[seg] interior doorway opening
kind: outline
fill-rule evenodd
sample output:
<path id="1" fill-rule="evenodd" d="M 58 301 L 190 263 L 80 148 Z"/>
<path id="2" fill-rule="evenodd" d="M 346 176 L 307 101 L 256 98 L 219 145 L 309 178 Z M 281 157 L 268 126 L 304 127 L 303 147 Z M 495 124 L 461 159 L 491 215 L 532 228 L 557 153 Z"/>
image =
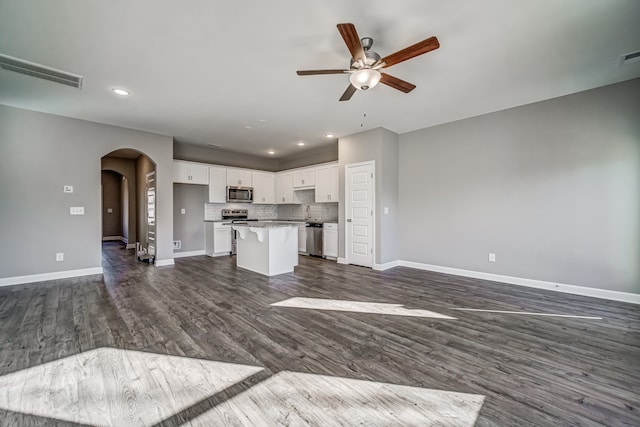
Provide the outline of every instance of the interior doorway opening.
<path id="1" fill-rule="evenodd" d="M 150 243 L 154 256 L 157 249 L 155 238 L 155 208 L 150 221 L 149 217 L 148 175 L 155 176 L 156 164 L 146 155 L 134 149 L 125 148 L 111 152 L 101 158 L 102 188 L 102 241 L 107 242 L 117 240 L 121 242 L 124 248 L 131 251 L 132 255 L 137 255 L 142 248 L 147 254 Z M 145 259 L 153 261 L 156 257 L 150 258 Z"/>

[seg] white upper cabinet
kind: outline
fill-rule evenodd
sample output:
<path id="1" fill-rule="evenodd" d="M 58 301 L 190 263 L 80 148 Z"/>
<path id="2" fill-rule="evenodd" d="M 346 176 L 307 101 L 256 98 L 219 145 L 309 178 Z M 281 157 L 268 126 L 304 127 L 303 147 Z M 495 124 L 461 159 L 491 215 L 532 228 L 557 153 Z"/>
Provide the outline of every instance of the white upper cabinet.
<path id="1" fill-rule="evenodd" d="M 316 168 L 315 203 L 339 202 L 338 179 L 338 165 L 330 165 L 328 166 L 323 166 Z"/>
<path id="2" fill-rule="evenodd" d="M 208 166 L 192 162 L 175 160 L 173 162 L 173 183 L 179 183 L 209 185 L 209 170 Z"/>
<path id="3" fill-rule="evenodd" d="M 275 186 L 276 188 L 275 179 L 275 173 L 259 171 L 252 171 L 252 182 L 254 191 L 253 194 L 253 204 L 276 204 Z"/>
<path id="4" fill-rule="evenodd" d="M 216 167 L 211 166 L 209 169 L 209 203 L 226 203 L 227 172 L 226 168 Z"/>
<path id="5" fill-rule="evenodd" d="M 278 173 L 276 176 L 276 203 L 281 204 L 299 204 L 299 202 L 293 188 L 293 172 L 285 172 L 283 173 Z"/>
<path id="6" fill-rule="evenodd" d="M 316 181 L 315 168 L 306 168 L 308 169 L 303 169 L 293 172 L 293 187 L 296 189 L 308 189 L 312 188 L 316 185 Z"/>
<path id="7" fill-rule="evenodd" d="M 227 168 L 227 185 L 229 186 L 248 187 L 252 187 L 252 171 L 247 169 Z"/>

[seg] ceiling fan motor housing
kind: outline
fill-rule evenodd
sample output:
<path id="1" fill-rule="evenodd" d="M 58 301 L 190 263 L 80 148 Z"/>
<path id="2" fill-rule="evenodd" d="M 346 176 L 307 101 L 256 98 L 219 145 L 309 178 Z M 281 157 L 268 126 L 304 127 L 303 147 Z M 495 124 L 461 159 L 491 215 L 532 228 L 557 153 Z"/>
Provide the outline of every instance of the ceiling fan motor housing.
<path id="1" fill-rule="evenodd" d="M 381 57 L 377 52 L 368 50 L 364 52 L 365 58 L 364 65 L 359 61 L 355 60 L 351 57 L 350 64 L 350 69 L 355 70 L 363 68 L 370 68 L 380 61 Z"/>

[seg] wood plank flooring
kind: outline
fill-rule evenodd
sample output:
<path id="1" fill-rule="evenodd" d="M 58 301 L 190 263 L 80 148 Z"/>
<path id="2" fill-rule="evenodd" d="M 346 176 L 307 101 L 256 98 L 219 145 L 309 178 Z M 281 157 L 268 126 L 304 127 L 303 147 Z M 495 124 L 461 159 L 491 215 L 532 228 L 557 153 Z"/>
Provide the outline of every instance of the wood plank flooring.
<path id="1" fill-rule="evenodd" d="M 572 425 L 640 426 L 640 306 L 398 267 L 384 272 L 302 256 L 295 272 L 269 278 L 235 267 L 235 257 L 197 257 L 176 259 L 176 266 L 157 268 L 137 261 L 132 252 L 111 241 L 103 246 L 104 276 L 92 276 L 0 288 L 0 425 L 125 425 L 187 425 L 269 425 L 390 425 L 384 411 L 399 425 L 468 425 L 470 413 L 477 426 L 543 426 Z M 405 309 L 435 312 L 453 319 L 300 308 L 270 305 L 296 297 L 404 305 Z M 253 374 L 236 378 L 227 389 L 212 385 L 216 370 L 216 363 L 223 367 L 231 363 Z M 601 317 L 601 320 L 455 310 L 461 308 Z M 173 369 L 171 379 L 161 366 L 175 366 L 180 355 L 188 366 L 206 366 L 198 378 L 200 368 Z M 125 406 L 111 406 L 113 396 L 123 396 Z M 164 398 L 168 402 L 161 411 L 152 403 Z M 122 414 L 109 414 L 109 408 L 117 408 Z M 450 395 L 450 407 L 441 400 Z M 104 415 L 83 418 L 88 413 Z"/>

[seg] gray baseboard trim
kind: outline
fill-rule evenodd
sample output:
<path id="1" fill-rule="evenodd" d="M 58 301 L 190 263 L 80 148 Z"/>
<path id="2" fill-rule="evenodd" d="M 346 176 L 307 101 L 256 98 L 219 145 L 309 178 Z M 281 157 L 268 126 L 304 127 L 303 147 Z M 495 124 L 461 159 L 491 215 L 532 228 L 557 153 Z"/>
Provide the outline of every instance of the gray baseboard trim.
<path id="1" fill-rule="evenodd" d="M 8 286 L 52 280 L 69 278 L 82 276 L 103 274 L 103 267 L 96 267 L 91 268 L 53 272 L 11 277 L 4 278 L 0 278 L 0 286 Z"/>
<path id="2" fill-rule="evenodd" d="M 593 288 L 567 284 L 515 277 L 447 267 L 409 261 L 399 260 L 397 265 L 406 267 L 449 274 L 486 280 L 541 289 L 551 290 L 566 293 L 618 301 L 636 304 L 640 304 L 640 294 L 608 290 L 599 288 Z"/>

